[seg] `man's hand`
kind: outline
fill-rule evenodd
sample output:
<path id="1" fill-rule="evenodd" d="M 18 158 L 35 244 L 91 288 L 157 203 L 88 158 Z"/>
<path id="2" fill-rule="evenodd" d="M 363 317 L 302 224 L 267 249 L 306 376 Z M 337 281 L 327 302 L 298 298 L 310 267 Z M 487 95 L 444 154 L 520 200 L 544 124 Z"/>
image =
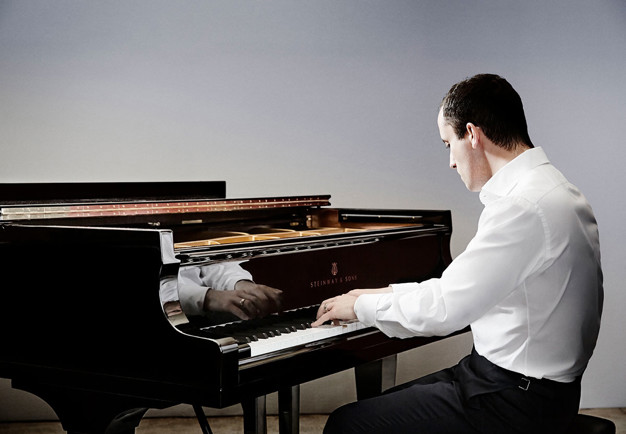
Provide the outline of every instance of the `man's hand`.
<path id="1" fill-rule="evenodd" d="M 340 321 L 347 321 L 357 319 L 356 313 L 354 311 L 354 306 L 358 297 L 363 294 L 375 294 L 391 292 L 392 287 L 383 287 L 385 288 L 367 289 L 358 289 L 352 290 L 346 294 L 331 298 L 326 300 L 321 303 L 317 313 L 317 320 L 311 325 L 315 327 L 319 326 L 328 321 L 331 321 L 336 324 Z"/>
<path id="2" fill-rule="evenodd" d="M 333 321 L 333 323 L 343 320 L 352 320 L 357 318 L 354 309 L 354 305 L 358 296 L 348 294 L 344 294 L 333 298 L 328 299 L 321 303 L 320 307 L 317 314 L 317 321 L 311 324 L 314 327 L 320 326 L 327 321 Z"/>
<path id="3" fill-rule="evenodd" d="M 282 291 L 265 285 L 257 284 L 251 281 L 246 280 L 242 280 L 236 283 L 234 290 L 208 290 L 205 296 L 204 305 L 204 309 L 209 312 L 213 311 L 228 312 L 243 320 L 245 320 L 267 316 L 270 313 L 277 312 L 281 309 Z"/>

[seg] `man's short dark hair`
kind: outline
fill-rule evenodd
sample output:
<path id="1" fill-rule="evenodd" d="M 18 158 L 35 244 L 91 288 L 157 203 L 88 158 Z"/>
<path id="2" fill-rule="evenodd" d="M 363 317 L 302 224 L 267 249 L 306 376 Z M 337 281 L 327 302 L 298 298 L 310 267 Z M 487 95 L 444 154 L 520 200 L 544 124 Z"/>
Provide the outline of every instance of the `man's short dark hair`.
<path id="1" fill-rule="evenodd" d="M 479 74 L 453 85 L 444 98 L 440 106 L 442 110 L 445 121 L 451 125 L 459 139 L 463 138 L 467 132 L 466 125 L 470 122 L 481 128 L 486 136 L 497 145 L 511 151 L 517 144 L 522 143 L 532 148 L 533 145 L 529 136 L 521 98 L 511 85 L 502 77 L 492 74 Z"/>

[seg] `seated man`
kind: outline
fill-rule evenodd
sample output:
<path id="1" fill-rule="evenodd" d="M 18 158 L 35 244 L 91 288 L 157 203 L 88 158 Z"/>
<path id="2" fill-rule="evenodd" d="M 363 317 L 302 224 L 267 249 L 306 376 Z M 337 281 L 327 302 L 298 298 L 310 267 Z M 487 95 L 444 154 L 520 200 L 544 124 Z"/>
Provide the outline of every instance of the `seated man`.
<path id="1" fill-rule="evenodd" d="M 507 81 L 495 75 L 482 74 L 455 84 L 443 99 L 438 116 L 438 127 L 443 142 L 450 151 L 450 168 L 456 169 L 469 191 L 478 192 L 484 207 L 475 237 L 439 278 L 417 283 L 394 284 L 385 288 L 354 291 L 323 301 L 315 326 L 327 321 L 358 319 L 366 325 L 377 327 L 391 337 L 445 335 L 471 325 L 474 342 L 472 354 L 453 367 L 391 390 L 381 396 L 343 406 L 330 415 L 324 433 L 563 433 L 577 413 L 580 395 L 580 380 L 594 349 L 599 331 L 603 299 L 603 286 L 597 225 L 591 208 L 582 194 L 549 161 L 541 148 L 535 148 L 529 137 L 521 99 Z"/>

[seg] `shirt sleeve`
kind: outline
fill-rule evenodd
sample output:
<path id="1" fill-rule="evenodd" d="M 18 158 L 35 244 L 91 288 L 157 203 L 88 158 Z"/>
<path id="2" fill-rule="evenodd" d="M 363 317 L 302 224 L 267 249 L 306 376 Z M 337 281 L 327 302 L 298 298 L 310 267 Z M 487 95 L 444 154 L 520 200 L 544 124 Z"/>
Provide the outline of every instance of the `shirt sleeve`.
<path id="1" fill-rule="evenodd" d="M 241 280 L 252 280 L 251 274 L 240 266 L 241 262 L 226 262 L 213 264 L 206 266 L 197 266 L 181 268 L 178 278 L 178 291 L 182 308 L 185 313 L 189 315 L 202 315 L 204 312 L 204 301 L 207 290 L 234 290 L 236 283 Z"/>
<path id="2" fill-rule="evenodd" d="M 201 270 L 201 279 L 205 286 L 218 290 L 234 290 L 235 284 L 241 280 L 252 280 L 251 274 L 239 265 L 243 262 L 222 262 L 203 267 Z"/>
<path id="3" fill-rule="evenodd" d="M 203 283 L 200 276 L 201 269 L 198 267 L 187 267 L 179 269 L 178 282 L 178 289 L 182 310 L 189 315 L 199 315 L 203 314 L 203 310 L 205 294 L 208 289 Z"/>
<path id="4" fill-rule="evenodd" d="M 382 294 L 369 294 L 360 296 L 355 303 L 355 312 L 359 320 L 369 326 L 375 326 L 389 336 L 401 337 L 445 335 L 468 326 L 505 298 L 516 288 L 541 267 L 546 256 L 546 231 L 541 212 L 536 205 L 518 197 L 504 197 L 488 204 L 481 215 L 477 232 L 463 253 L 453 260 L 440 278 L 417 283 L 392 284 L 393 292 Z"/>

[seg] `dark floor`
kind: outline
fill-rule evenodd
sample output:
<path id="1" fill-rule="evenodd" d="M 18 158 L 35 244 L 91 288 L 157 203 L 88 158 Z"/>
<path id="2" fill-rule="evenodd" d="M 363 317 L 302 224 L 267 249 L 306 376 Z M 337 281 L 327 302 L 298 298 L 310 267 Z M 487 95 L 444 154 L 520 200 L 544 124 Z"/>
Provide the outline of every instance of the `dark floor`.
<path id="1" fill-rule="evenodd" d="M 202 432 L 195 418 L 144 418 L 136 430 L 136 434 L 201 434 Z M 21 423 L 0 423 L 0 434 L 64 434 L 59 422 L 41 422 Z M 234 416 L 232 417 L 215 417 L 209 418 L 209 423 L 214 434 L 238 434 L 243 432 L 243 423 L 241 417 Z M 617 434 L 626 434 L 626 408 L 611 408 L 607 409 L 599 409 L 581 410 L 582 413 L 590 414 L 612 420 L 617 428 Z M 300 415 L 300 434 L 317 434 L 321 433 L 328 415 Z M 268 434 L 278 433 L 278 418 L 274 416 L 268 416 L 267 421 Z"/>

